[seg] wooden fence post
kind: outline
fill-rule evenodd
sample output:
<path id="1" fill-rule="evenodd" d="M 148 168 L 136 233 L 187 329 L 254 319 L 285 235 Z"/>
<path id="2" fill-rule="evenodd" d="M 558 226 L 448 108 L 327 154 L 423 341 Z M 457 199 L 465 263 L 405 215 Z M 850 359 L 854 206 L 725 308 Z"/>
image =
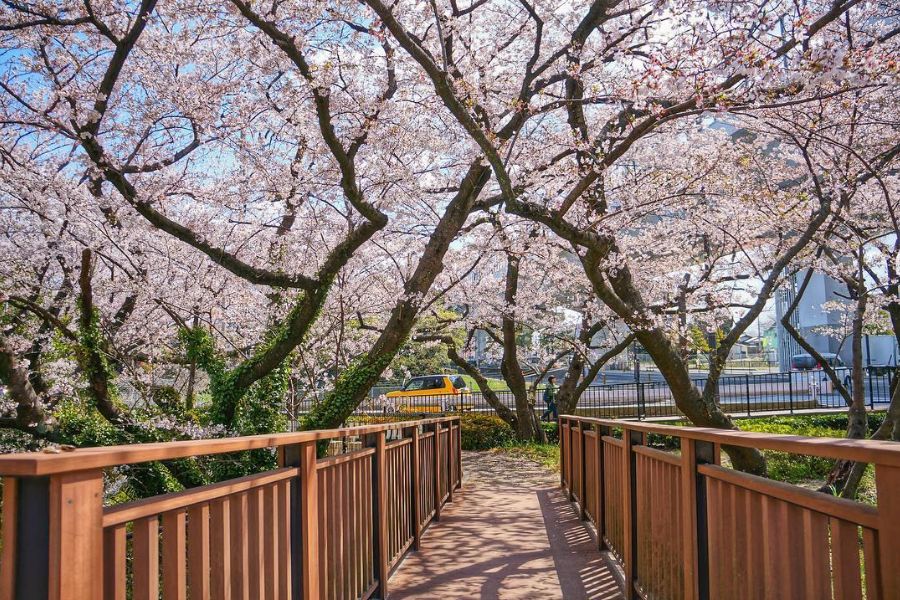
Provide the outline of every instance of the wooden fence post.
<path id="1" fill-rule="evenodd" d="M 558 428 L 557 432 L 560 449 L 559 465 L 560 479 L 560 487 L 565 489 L 566 483 L 566 473 L 565 469 L 566 459 L 566 449 L 564 432 L 565 430 L 565 417 L 561 416 L 558 422 Z"/>
<path id="2" fill-rule="evenodd" d="M 433 495 L 435 512 L 434 517 L 434 521 L 440 521 L 441 509 L 441 495 L 440 491 L 441 471 L 441 445 L 440 441 L 441 427 L 440 423 L 433 424 L 434 438 L 434 445 L 433 466 L 434 482 Z"/>
<path id="3" fill-rule="evenodd" d="M 389 566 L 387 530 L 386 495 L 386 436 L 385 431 L 381 430 L 374 435 L 375 442 L 374 465 L 374 492 L 373 497 L 375 502 L 373 522 L 375 526 L 373 534 L 375 550 L 374 554 L 376 573 L 378 577 L 378 585 L 375 596 L 383 600 L 387 598 L 388 592 L 388 578 Z"/>
<path id="4" fill-rule="evenodd" d="M 295 600 L 317 600 L 320 596 L 319 566 L 318 561 L 320 549 L 318 525 L 318 493 L 317 442 L 312 441 L 285 447 L 281 452 L 280 461 L 283 466 L 299 467 L 300 476 L 290 483 L 290 508 L 291 596 Z"/>
<path id="5" fill-rule="evenodd" d="M 608 428 L 600 425 L 594 425 L 596 435 L 595 454 L 596 475 L 595 486 L 595 493 L 597 510 L 594 516 L 597 535 L 598 550 L 603 550 L 605 545 L 604 540 L 605 512 L 604 501 L 605 479 L 603 443 L 602 438 L 608 432 Z"/>
<path id="6" fill-rule="evenodd" d="M 2 591 L 0 597 L 60 600 L 103 597 L 103 471 L 79 471 L 40 477 L 9 478 L 4 483 L 4 528 L 3 569 Z"/>
<path id="7" fill-rule="evenodd" d="M 635 583 L 638 577 L 637 548 L 637 496 L 636 455 L 633 450 L 633 446 L 644 443 L 644 437 L 642 433 L 623 426 L 623 473 L 624 477 L 623 488 L 623 513 L 624 547 L 623 551 L 625 579 L 625 599 L 631 600 L 636 597 Z"/>
<path id="8" fill-rule="evenodd" d="M 707 542 L 707 526 L 706 490 L 704 478 L 697 471 L 697 466 L 701 464 L 716 463 L 717 455 L 716 449 L 712 443 L 681 437 L 681 480 L 683 549 L 682 553 L 683 565 L 684 600 L 696 600 L 709 597 L 709 560 Z"/>
<path id="9" fill-rule="evenodd" d="M 876 464 L 875 473 L 878 502 L 878 552 L 880 559 L 879 571 L 882 579 L 882 594 L 878 597 L 889 598 L 900 598 L 900 502 L 890 496 L 900 490 L 900 468 Z"/>
<path id="10" fill-rule="evenodd" d="M 455 485 L 454 479 L 455 465 L 454 465 L 456 453 L 454 444 L 455 442 L 455 436 L 452 422 L 448 422 L 447 425 L 447 447 L 448 453 L 447 462 L 447 476 L 448 502 L 453 502 L 453 492 Z"/>
<path id="11" fill-rule="evenodd" d="M 411 502 L 413 525 L 413 550 L 419 550 L 420 546 L 421 532 L 421 523 L 422 519 L 421 512 L 420 484 L 421 470 L 420 462 L 421 458 L 420 453 L 420 441 L 419 426 L 412 427 L 411 438 L 412 442 L 411 455 L 412 464 L 411 467 Z"/>
<path id="12" fill-rule="evenodd" d="M 586 491 L 587 487 L 586 452 L 586 444 L 585 423 L 579 420 L 578 432 L 579 440 L 579 452 L 580 456 L 579 463 L 580 474 L 579 478 L 580 482 L 579 489 L 579 516 L 580 520 L 587 520 L 587 508 Z"/>
<path id="13" fill-rule="evenodd" d="M 462 468 L 462 451 L 461 446 L 462 442 L 461 435 L 461 418 L 457 418 L 457 463 L 456 484 L 457 488 L 461 488 L 462 484 L 463 469 Z"/>
<path id="14" fill-rule="evenodd" d="M 573 454 L 572 447 L 573 425 L 571 421 L 569 421 L 566 433 L 566 444 L 567 448 L 566 457 L 566 463 L 567 497 L 570 502 L 575 501 L 575 492 L 573 482 Z"/>

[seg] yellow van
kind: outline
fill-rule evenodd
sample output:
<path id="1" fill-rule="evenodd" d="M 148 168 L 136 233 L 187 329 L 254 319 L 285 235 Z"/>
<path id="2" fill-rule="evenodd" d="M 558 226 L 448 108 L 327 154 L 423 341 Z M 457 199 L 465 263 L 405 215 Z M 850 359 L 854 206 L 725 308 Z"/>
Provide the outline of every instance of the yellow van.
<path id="1" fill-rule="evenodd" d="M 397 412 L 408 413 L 435 413 L 465 411 L 471 410 L 474 406 L 471 395 L 462 377 L 445 375 L 428 375 L 411 378 L 400 390 L 390 392 L 386 395 L 390 402 L 395 404 Z"/>

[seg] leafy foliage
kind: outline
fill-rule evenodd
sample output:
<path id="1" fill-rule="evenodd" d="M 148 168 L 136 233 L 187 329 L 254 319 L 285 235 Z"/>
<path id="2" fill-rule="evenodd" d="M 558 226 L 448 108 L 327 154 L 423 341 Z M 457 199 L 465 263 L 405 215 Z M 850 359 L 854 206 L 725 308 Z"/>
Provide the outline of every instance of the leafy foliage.
<path id="1" fill-rule="evenodd" d="M 464 414 L 461 418 L 461 437 L 463 450 L 485 450 L 508 445 L 513 443 L 515 439 L 514 432 L 501 418 L 492 415 L 474 414 Z"/>

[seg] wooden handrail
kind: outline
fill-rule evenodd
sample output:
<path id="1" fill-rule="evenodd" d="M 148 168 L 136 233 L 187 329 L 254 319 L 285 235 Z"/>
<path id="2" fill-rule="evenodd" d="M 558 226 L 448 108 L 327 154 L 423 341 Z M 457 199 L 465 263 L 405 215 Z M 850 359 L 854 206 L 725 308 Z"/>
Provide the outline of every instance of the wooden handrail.
<path id="1" fill-rule="evenodd" d="M 835 598 L 900 598 L 900 443 L 821 438 L 688 427 L 564 415 L 560 417 L 561 482 L 582 518 L 594 521 L 599 548 L 608 549 L 621 562 L 626 579 L 625 599 L 644 597 L 697 599 L 736 597 L 830 597 L 833 589 Z M 719 466 L 719 449 L 728 445 L 874 463 L 877 494 L 877 507 L 834 497 L 800 487 Z M 680 439 L 680 453 L 667 452 L 647 446 L 649 433 Z M 612 429 L 622 430 L 621 438 L 612 436 Z"/>
<path id="2" fill-rule="evenodd" d="M 774 434 L 710 428 L 666 425 L 642 422 L 563 415 L 560 420 L 571 422 L 614 428 L 626 427 L 632 431 L 658 434 L 726 445 L 778 451 L 837 459 L 842 459 L 900 467 L 900 444 L 891 441 L 846 439 L 838 438 L 810 437 L 786 434 Z"/>
<path id="3" fill-rule="evenodd" d="M 137 463 L 211 455 L 258 449 L 288 446 L 306 442 L 346 438 L 404 429 L 415 426 L 424 426 L 451 421 L 457 417 L 436 418 L 333 429 L 225 438 L 82 448 L 57 454 L 41 453 L 17 453 L 0 455 L 0 476 L 40 476 L 68 472 L 100 469 Z"/>

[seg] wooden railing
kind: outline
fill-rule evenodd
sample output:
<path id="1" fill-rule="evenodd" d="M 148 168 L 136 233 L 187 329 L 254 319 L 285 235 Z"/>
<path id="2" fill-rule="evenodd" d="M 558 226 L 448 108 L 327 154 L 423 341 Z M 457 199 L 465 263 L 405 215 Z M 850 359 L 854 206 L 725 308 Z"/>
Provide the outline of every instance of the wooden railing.
<path id="1" fill-rule="evenodd" d="M 389 574 L 408 550 L 417 548 L 423 531 L 462 482 L 459 418 L 449 417 L 342 429 L 209 440 L 84 449 L 57 454 L 20 454 L 0 456 L 0 474 L 3 478 L 2 551 L 0 558 L 0 599 L 136 600 L 147 599 L 348 599 L 386 597 Z M 276 447 L 280 469 L 115 506 L 104 507 L 104 470 L 124 465 Z M 317 459 L 317 445 L 326 440 L 342 440 L 350 451 Z"/>
<path id="2" fill-rule="evenodd" d="M 889 442 L 811 438 L 564 416 L 560 418 L 561 483 L 585 520 L 589 519 L 596 529 L 599 548 L 609 550 L 624 569 L 626 597 L 664 599 L 785 598 L 890 600 L 900 598 L 900 444 Z M 755 448 L 875 464 L 877 507 L 834 497 L 799 487 L 721 467 L 719 450 L 722 445 Z M 678 453 L 647 446 L 650 434 L 666 435 L 667 447 L 678 446 Z"/>

